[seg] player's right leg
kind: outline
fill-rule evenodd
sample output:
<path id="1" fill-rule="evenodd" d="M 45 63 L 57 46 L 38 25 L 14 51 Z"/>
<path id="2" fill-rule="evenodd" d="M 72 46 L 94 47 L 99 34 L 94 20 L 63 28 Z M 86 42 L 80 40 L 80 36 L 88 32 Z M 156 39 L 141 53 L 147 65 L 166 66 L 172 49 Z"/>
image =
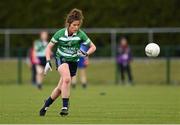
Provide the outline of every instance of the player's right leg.
<path id="1" fill-rule="evenodd" d="M 32 84 L 35 85 L 37 84 L 36 75 L 37 74 L 36 71 L 36 65 L 34 64 L 33 63 L 31 69 L 32 73 L 31 71 L 32 75 L 31 73 L 32 77 L 31 75 L 32 79 L 31 77 L 32 81 Z"/>
<path id="2" fill-rule="evenodd" d="M 124 84 L 125 78 L 124 73 L 124 69 L 125 71 L 123 64 L 120 64 L 120 69 L 121 79 L 121 83 Z"/>
<path id="3" fill-rule="evenodd" d="M 56 88 L 52 91 L 51 96 L 46 100 L 44 105 L 40 110 L 39 115 L 41 116 L 45 116 L 47 110 L 52 103 L 59 97 L 61 93 L 61 89 L 62 79 L 60 79 L 58 84 Z"/>

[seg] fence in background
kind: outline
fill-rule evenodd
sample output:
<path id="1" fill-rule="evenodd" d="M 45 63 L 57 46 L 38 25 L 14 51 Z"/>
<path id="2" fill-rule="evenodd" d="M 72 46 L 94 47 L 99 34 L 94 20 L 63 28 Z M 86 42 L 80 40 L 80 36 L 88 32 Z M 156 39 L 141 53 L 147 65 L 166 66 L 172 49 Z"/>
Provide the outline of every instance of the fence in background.
<path id="1" fill-rule="evenodd" d="M 149 64 L 148 62 L 143 60 L 145 59 L 139 61 L 135 60 L 133 67 L 136 71 L 135 72 L 136 82 L 141 83 L 141 82 L 146 83 L 144 82 L 150 83 L 156 80 L 156 82 L 161 83 L 176 83 L 180 82 L 179 77 L 180 73 L 178 69 L 180 68 L 180 64 L 179 59 L 172 59 L 172 57 L 177 56 L 175 57 L 180 57 L 180 47 L 176 46 L 177 45 L 174 45 L 170 46 L 161 46 L 161 52 L 164 55 L 160 55 L 161 59 L 152 60 L 148 60 Z M 53 33 L 58 30 L 56 29 L 0 29 L 0 34 L 5 36 L 4 37 L 4 45 L 3 50 L 0 51 L 5 55 L 0 56 L 7 58 L 11 57 L 10 55 L 10 50 L 14 52 L 11 52 L 12 53 L 17 53 L 18 56 L 16 56 L 18 60 L 14 61 L 13 63 L 10 59 L 10 62 L 6 62 L 3 64 L 4 66 L 0 73 L 1 78 L 0 79 L 0 83 L 5 82 L 7 81 L 3 78 L 6 78 L 5 73 L 7 69 L 12 69 L 14 72 L 15 70 L 14 75 L 8 76 L 10 77 L 6 80 L 10 82 L 15 82 L 17 81 L 18 83 L 27 82 L 27 77 L 30 73 L 25 73 L 28 71 L 27 67 L 23 61 L 23 57 L 25 57 L 27 52 L 27 49 L 19 48 L 11 48 L 11 35 L 20 35 L 25 34 L 30 35 L 35 34 L 39 34 L 39 32 L 43 30 L 47 30 L 49 33 Z M 103 52 L 108 52 L 110 56 L 108 57 L 112 57 L 113 60 L 116 54 L 116 51 L 114 51 L 117 45 L 117 37 L 119 33 L 128 34 L 147 34 L 147 38 L 146 43 L 147 45 L 147 42 L 153 42 L 154 40 L 154 34 L 159 33 L 180 33 L 180 28 L 178 27 L 176 28 L 90 28 L 84 29 L 87 33 L 92 34 L 109 34 L 110 38 L 110 46 L 108 50 L 108 51 L 103 48 Z M 116 69 L 117 69 L 114 64 L 116 63 L 112 62 L 110 63 L 106 63 L 109 65 L 99 65 L 105 67 L 101 67 L 102 71 L 102 72 L 98 74 L 110 73 L 109 72 L 105 72 L 106 68 L 112 69 L 113 67 L 113 71 L 109 74 L 114 74 L 110 79 L 112 79 L 108 82 L 114 82 L 114 81 L 118 82 L 118 75 L 115 75 Z M 134 57 L 142 57 L 145 55 L 144 52 L 144 45 L 139 45 L 135 46 L 131 46 L 133 53 Z M 97 83 L 104 79 L 100 79 L 102 77 L 97 77 L 99 79 L 93 80 L 93 76 L 89 78 L 91 79 L 92 77 L 92 81 L 97 82 Z M 156 69 L 160 69 L 161 70 L 158 74 L 157 70 L 152 71 L 151 67 L 156 67 Z M 148 71 L 149 73 L 148 74 L 143 76 L 143 79 L 140 78 L 143 73 L 143 71 L 147 73 Z M 141 72 L 136 72 L 140 69 Z M 152 77 L 151 74 L 155 74 Z M 6 73 L 11 72 L 10 70 Z M 1 64 L 3 62 L 1 61 L 0 61 Z M 11 80 L 11 76 L 13 77 Z M 98 51 L 99 47 L 97 50 Z M 96 68 L 96 63 L 95 66 Z M 92 73 L 94 72 L 93 70 Z"/>
<path id="2" fill-rule="evenodd" d="M 176 57 L 172 57 L 169 55 L 165 56 L 167 57 L 150 58 L 144 57 L 143 58 L 135 57 L 133 59 L 132 66 L 132 70 L 134 78 L 135 83 L 138 84 L 179 84 L 180 82 L 180 69 L 179 71 L 180 65 L 180 58 Z M 26 62 L 26 60 L 22 55 L 23 52 L 22 49 L 17 49 L 17 50 L 19 54 L 18 58 L 10 59 L 1 59 L 0 62 L 1 67 L 0 74 L 0 84 L 2 83 L 6 84 L 13 83 L 29 83 L 30 81 L 31 71 Z M 119 81 L 120 76 L 117 71 L 117 67 L 116 65 L 115 58 L 93 58 L 95 59 L 90 59 L 90 67 L 88 70 L 88 79 L 90 83 L 98 84 L 103 83 L 118 83 Z M 48 78 L 46 79 L 46 83 L 52 83 L 52 84 L 56 82 L 57 77 L 55 77 L 57 74 L 55 70 L 55 65 L 53 65 L 53 74 L 52 72 L 48 74 Z M 143 51 L 145 49 L 141 46 L 137 46 L 135 47 L 131 46 L 133 52 L 135 55 L 135 53 Z M 172 53 L 171 49 L 164 49 L 167 51 L 171 51 Z M 180 51 L 180 47 L 176 49 Z M 53 59 L 51 63 L 54 63 Z M 50 77 L 49 76 L 49 75 L 53 77 L 52 78 Z"/>
<path id="3" fill-rule="evenodd" d="M 152 42 L 154 41 L 154 37 L 153 37 L 155 33 L 180 33 L 180 27 L 175 27 L 177 28 L 87 28 L 83 29 L 88 33 L 99 34 L 110 34 L 111 53 L 111 57 L 114 57 L 115 55 L 114 47 L 115 48 L 116 48 L 117 38 L 117 34 L 120 33 L 137 34 L 148 34 L 147 37 L 147 42 Z M 9 56 L 10 58 L 10 53 L 11 41 L 10 36 L 14 34 L 39 34 L 40 31 L 45 30 L 49 32 L 49 33 L 53 33 L 57 31 L 57 29 L 53 28 L 51 29 L 0 29 L 0 34 L 3 35 L 4 35 L 4 57 L 8 58 Z"/>

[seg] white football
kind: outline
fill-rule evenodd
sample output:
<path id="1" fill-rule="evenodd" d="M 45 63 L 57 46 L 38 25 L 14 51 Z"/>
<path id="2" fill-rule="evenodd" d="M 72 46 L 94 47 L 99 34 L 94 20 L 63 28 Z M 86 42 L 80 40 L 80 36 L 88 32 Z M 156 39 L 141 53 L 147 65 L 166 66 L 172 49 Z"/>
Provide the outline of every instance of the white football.
<path id="1" fill-rule="evenodd" d="M 154 43 L 148 43 L 150 44 L 146 45 L 145 50 L 146 55 L 149 57 L 157 57 L 158 56 L 160 52 L 160 48 L 158 44 Z"/>

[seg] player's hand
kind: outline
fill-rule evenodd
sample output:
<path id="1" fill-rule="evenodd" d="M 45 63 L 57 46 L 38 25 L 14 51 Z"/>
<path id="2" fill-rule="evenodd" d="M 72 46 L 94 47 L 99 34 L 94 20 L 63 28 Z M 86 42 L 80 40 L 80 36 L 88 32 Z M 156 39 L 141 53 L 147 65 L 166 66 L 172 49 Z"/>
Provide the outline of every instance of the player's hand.
<path id="1" fill-rule="evenodd" d="M 87 56 L 84 61 L 84 65 L 87 66 L 89 65 L 89 60 Z"/>
<path id="2" fill-rule="evenodd" d="M 50 61 L 47 61 L 46 64 L 44 71 L 44 75 L 46 75 L 50 69 L 51 72 L 52 70 L 52 66 Z"/>
<path id="3" fill-rule="evenodd" d="M 81 51 L 83 50 L 78 50 L 77 53 L 78 56 L 81 57 L 87 57 L 88 56 L 87 52 Z"/>

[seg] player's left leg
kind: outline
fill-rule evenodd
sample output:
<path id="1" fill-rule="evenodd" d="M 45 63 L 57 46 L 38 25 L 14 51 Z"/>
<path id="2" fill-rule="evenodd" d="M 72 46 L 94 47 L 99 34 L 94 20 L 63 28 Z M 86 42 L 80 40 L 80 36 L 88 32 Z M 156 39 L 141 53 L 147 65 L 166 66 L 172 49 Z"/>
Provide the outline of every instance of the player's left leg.
<path id="1" fill-rule="evenodd" d="M 40 65 L 36 65 L 36 69 L 37 73 L 36 75 L 37 85 L 38 89 L 42 89 L 42 83 L 44 75 L 43 77 L 43 75 L 44 67 Z"/>

